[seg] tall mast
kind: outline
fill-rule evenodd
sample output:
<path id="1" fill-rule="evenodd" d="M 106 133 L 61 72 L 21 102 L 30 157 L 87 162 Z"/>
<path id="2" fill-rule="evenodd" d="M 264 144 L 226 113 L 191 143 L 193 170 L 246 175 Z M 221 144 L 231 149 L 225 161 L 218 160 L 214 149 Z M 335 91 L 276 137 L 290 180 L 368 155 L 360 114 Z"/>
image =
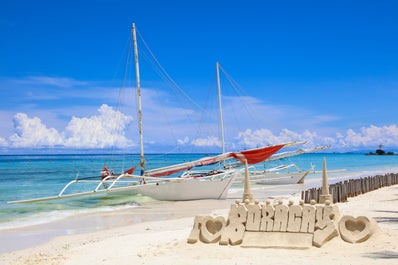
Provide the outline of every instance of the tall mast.
<path id="1" fill-rule="evenodd" d="M 134 22 L 132 25 L 132 33 L 134 48 L 135 67 L 136 81 L 137 100 L 138 114 L 138 123 L 140 142 L 140 159 L 141 175 L 143 175 L 145 170 L 145 164 L 143 142 L 143 135 L 142 114 L 141 94 L 140 83 L 140 73 L 139 69 L 138 52 L 137 42 L 136 35 L 136 28 Z"/>
<path id="2" fill-rule="evenodd" d="M 221 142 L 222 148 L 222 153 L 225 153 L 225 144 L 224 133 L 223 114 L 222 108 L 221 93 L 220 81 L 219 68 L 219 64 L 220 63 L 216 62 L 216 66 L 217 82 L 218 98 L 219 110 L 220 122 L 221 136 L 222 144 Z"/>

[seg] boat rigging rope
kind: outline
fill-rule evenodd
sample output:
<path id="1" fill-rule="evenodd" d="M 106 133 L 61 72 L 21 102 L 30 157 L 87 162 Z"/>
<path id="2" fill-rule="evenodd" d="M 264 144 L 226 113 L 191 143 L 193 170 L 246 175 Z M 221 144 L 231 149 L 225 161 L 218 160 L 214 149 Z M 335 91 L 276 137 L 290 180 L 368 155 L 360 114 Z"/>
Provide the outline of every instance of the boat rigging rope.
<path id="1" fill-rule="evenodd" d="M 152 58 L 153 60 L 153 64 L 152 64 L 154 68 L 161 77 L 163 79 L 171 84 L 172 84 L 171 88 L 175 88 L 178 92 L 185 96 L 188 100 L 200 110 L 202 110 L 202 107 L 195 101 L 182 89 L 179 86 L 172 78 L 160 63 L 155 56 L 137 29 L 137 34 L 139 38 L 140 38 L 146 49 L 149 53 L 150 57 L 145 57 L 148 58 Z"/>
<path id="2" fill-rule="evenodd" d="M 160 79 L 162 79 L 166 86 L 171 89 L 173 93 L 176 97 L 180 98 L 178 107 L 180 112 L 184 113 L 184 115 L 189 123 L 190 124 L 197 124 L 197 121 L 192 119 L 197 116 L 192 114 L 196 112 L 192 108 L 194 107 L 198 110 L 203 111 L 203 108 L 194 100 L 177 84 L 160 63 L 143 38 L 139 31 L 137 31 L 137 36 L 140 43 L 144 45 L 144 49 L 139 49 L 139 55 L 149 64 Z M 175 142 L 175 146 L 173 149 L 179 148 L 179 141 L 175 135 L 170 117 L 167 115 L 168 113 L 165 108 L 167 106 L 161 103 L 158 107 L 162 108 L 163 111 L 161 113 L 165 118 L 163 121 L 167 123 L 169 128 L 170 133 Z M 153 90 L 159 98 L 164 97 L 159 90 L 155 89 Z M 180 106 L 185 103 L 188 106 L 185 108 Z M 188 127 L 191 128 L 191 125 Z"/>
<path id="3" fill-rule="evenodd" d="M 245 109 L 247 114 L 252 122 L 252 124 L 257 124 L 258 126 L 257 130 L 261 130 L 265 128 L 272 128 L 276 129 L 281 127 L 281 124 L 277 121 L 275 119 L 272 115 L 268 110 L 271 109 L 266 106 L 261 108 L 266 110 L 262 111 L 260 115 L 258 109 L 254 104 L 262 104 L 259 100 L 248 95 L 242 87 L 226 72 L 224 68 L 220 65 L 220 69 L 230 85 L 235 92 L 242 100 L 240 100 L 241 107 Z M 235 117 L 236 121 L 235 125 L 243 124 Z M 250 99 L 251 101 L 247 101 Z"/>

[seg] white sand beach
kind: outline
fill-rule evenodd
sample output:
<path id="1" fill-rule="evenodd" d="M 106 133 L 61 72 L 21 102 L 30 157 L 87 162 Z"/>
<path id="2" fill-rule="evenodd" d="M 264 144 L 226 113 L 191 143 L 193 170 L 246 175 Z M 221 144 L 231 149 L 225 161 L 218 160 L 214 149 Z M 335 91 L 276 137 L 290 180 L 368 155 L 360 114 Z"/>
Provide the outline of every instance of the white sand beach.
<path id="1" fill-rule="evenodd" d="M 217 244 L 207 244 L 200 242 L 188 245 L 187 240 L 194 222 L 194 216 L 201 214 L 227 215 L 231 203 L 235 200 L 234 196 L 227 200 L 211 200 L 180 202 L 159 202 L 127 210 L 92 214 L 73 217 L 46 225 L 54 229 L 70 230 L 71 235 L 56 236 L 45 243 L 38 243 L 31 247 L 0 254 L 0 264 L 8 265 L 51 264 L 188 264 L 309 264 L 398 264 L 398 185 L 383 188 L 349 199 L 348 203 L 338 203 L 341 215 L 364 216 L 372 218 L 377 222 L 378 230 L 366 242 L 353 244 L 345 242 L 340 238 L 335 238 L 320 248 L 314 247 L 305 250 L 291 249 L 261 248 L 243 248 L 239 246 L 224 246 Z M 45 227 L 38 226 L 10 231 L 15 234 L 36 231 L 36 235 L 40 238 L 40 231 L 46 231 Z M 287 193 L 279 198 L 299 200 L 299 193 Z M 84 227 L 97 226 L 101 229 L 94 232 L 85 233 Z M 261 194 L 255 193 L 255 198 L 262 201 Z M 74 229 L 81 227 L 77 234 Z"/>

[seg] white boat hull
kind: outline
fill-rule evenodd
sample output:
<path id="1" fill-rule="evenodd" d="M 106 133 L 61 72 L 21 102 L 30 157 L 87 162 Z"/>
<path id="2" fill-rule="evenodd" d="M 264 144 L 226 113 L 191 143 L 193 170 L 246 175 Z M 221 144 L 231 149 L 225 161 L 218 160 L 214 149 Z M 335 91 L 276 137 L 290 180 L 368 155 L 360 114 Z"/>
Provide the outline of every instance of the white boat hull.
<path id="1" fill-rule="evenodd" d="M 251 171 L 251 177 L 253 181 L 254 181 L 258 184 L 267 185 L 281 185 L 296 184 L 300 184 L 304 183 L 304 180 L 306 176 L 310 173 L 310 169 L 309 171 L 303 172 L 284 173 L 278 172 L 266 172 L 262 174 L 258 172 L 252 173 Z"/>
<path id="2" fill-rule="evenodd" d="M 169 181 L 162 181 L 141 186 L 137 188 L 137 192 L 145 196 L 151 197 L 157 200 L 172 201 L 201 200 L 199 199 L 227 199 L 228 191 L 233 182 L 234 175 L 221 179 L 208 180 L 199 178 L 193 178 Z"/>

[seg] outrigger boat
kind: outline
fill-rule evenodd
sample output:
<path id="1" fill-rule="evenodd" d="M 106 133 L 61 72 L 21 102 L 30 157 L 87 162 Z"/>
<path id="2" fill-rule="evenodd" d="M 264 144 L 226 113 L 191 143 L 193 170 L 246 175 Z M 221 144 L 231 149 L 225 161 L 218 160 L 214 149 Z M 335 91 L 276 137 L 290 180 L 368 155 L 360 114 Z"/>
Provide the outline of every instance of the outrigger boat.
<path id="1" fill-rule="evenodd" d="M 248 173 L 250 176 L 250 181 L 259 184 L 277 185 L 294 184 L 300 184 L 304 183 L 305 178 L 311 173 L 315 173 L 315 166 L 311 165 L 309 169 L 303 172 L 296 164 L 292 163 L 287 164 L 283 164 L 269 168 L 265 168 L 266 164 L 272 161 L 280 160 L 289 157 L 306 153 L 311 153 L 320 151 L 329 148 L 329 146 L 322 146 L 311 149 L 299 149 L 292 151 L 278 153 L 271 156 L 263 162 L 264 166 L 264 169 L 260 169 L 253 165 L 248 167 Z M 236 177 L 234 183 L 243 183 L 244 179 L 244 175 L 245 171 L 242 167 L 242 163 L 238 163 L 230 164 L 229 167 L 234 168 L 241 168 L 241 174 Z M 298 144 L 303 144 L 306 142 L 295 142 Z M 294 172 L 290 170 L 294 168 Z"/>
<path id="2" fill-rule="evenodd" d="M 282 148 L 297 145 L 296 141 L 282 144 L 247 150 L 239 152 L 230 152 L 176 165 L 150 170 L 146 171 L 144 175 L 136 175 L 125 173 L 118 175 L 109 175 L 100 180 L 88 179 L 75 179 L 66 184 L 59 194 L 55 196 L 46 197 L 15 201 L 11 201 L 8 203 L 28 203 L 61 199 L 94 195 L 118 193 L 139 194 L 151 197 L 155 199 L 172 201 L 183 200 L 214 199 L 225 199 L 228 194 L 228 190 L 232 184 L 235 177 L 240 174 L 240 170 L 233 169 L 218 171 L 211 171 L 206 174 L 197 175 L 187 174 L 183 174 L 178 177 L 165 177 L 180 171 L 185 171 L 195 167 L 213 164 L 230 159 L 235 159 L 241 162 L 249 165 L 259 163 L 265 160 Z M 90 190 L 74 193 L 67 192 L 74 184 L 95 184 L 95 188 Z"/>
<path id="3" fill-rule="evenodd" d="M 282 165 L 275 167 L 263 170 L 254 170 L 250 169 L 249 171 L 251 180 L 258 184 L 275 185 L 298 184 L 303 184 L 306 177 L 314 170 L 314 166 L 311 166 L 311 168 L 305 171 L 301 171 L 295 164 L 289 164 L 285 165 Z M 290 171 L 293 167 L 295 171 Z"/>
<path id="4" fill-rule="evenodd" d="M 234 179 L 240 172 L 234 169 L 230 169 L 193 175 L 186 173 L 176 177 L 173 177 L 176 173 L 186 171 L 198 166 L 208 165 L 231 159 L 235 159 L 247 165 L 259 163 L 267 159 L 282 148 L 292 146 L 298 143 L 292 142 L 237 152 L 224 152 L 218 156 L 206 157 L 198 160 L 156 169 L 145 170 L 145 163 L 143 146 L 141 97 L 137 42 L 135 25 L 133 23 L 132 28 L 132 38 L 134 50 L 136 82 L 137 99 L 138 107 L 138 118 L 140 141 L 140 164 L 141 170 L 139 175 L 133 173 L 132 169 L 121 174 L 105 174 L 99 179 L 88 178 L 82 179 L 77 178 L 67 183 L 63 189 L 55 196 L 46 197 L 15 201 L 8 202 L 11 203 L 27 203 L 96 195 L 121 193 L 134 194 L 139 193 L 160 200 L 172 200 L 224 199 L 227 197 L 228 191 Z M 76 192 L 69 192 L 78 184 L 90 185 L 95 187 Z"/>
<path id="5" fill-rule="evenodd" d="M 315 173 L 315 166 L 311 164 L 307 170 L 301 170 L 294 162 L 289 164 L 284 164 L 270 168 L 267 168 L 260 170 L 253 166 L 249 169 L 249 173 L 252 181 L 258 184 L 273 185 L 300 184 L 303 184 L 307 176 L 312 173 Z M 298 149 L 294 151 L 280 153 L 272 156 L 267 160 L 264 164 L 271 161 L 279 160 L 293 156 L 299 155 L 301 154 L 318 152 L 326 149 L 331 147 L 329 146 L 321 146 L 316 148 L 308 149 Z"/>
<path id="6" fill-rule="evenodd" d="M 270 168 L 266 168 L 262 170 L 258 170 L 253 166 L 250 167 L 249 172 L 251 181 L 257 184 L 272 185 L 299 184 L 303 184 L 307 176 L 311 174 L 322 174 L 324 171 L 316 171 L 313 164 L 310 165 L 310 168 L 304 171 L 299 168 L 295 163 L 291 163 L 289 164 L 284 164 Z M 273 155 L 263 163 L 265 164 L 268 162 L 282 159 L 297 155 L 308 153 L 313 153 L 330 148 L 330 146 L 322 146 L 311 149 L 298 149 L 294 151 L 280 153 Z M 335 170 L 327 170 L 327 173 L 336 173 L 345 172 L 347 169 L 339 169 Z M 243 177 L 235 179 L 238 180 Z"/>

